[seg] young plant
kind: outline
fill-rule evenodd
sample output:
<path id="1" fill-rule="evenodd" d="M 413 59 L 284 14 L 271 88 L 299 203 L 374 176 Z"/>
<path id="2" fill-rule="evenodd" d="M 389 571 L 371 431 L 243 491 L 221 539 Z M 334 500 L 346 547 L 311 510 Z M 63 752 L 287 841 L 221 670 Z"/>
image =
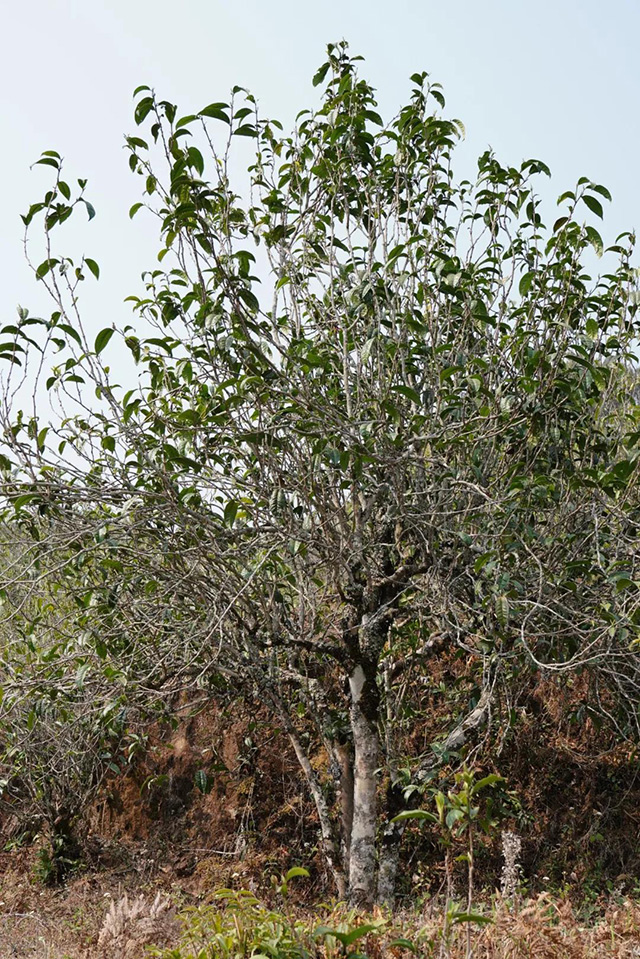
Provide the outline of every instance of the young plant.
<path id="1" fill-rule="evenodd" d="M 504 781 L 503 777 L 492 773 L 478 780 L 472 770 L 465 768 L 454 775 L 454 788 L 446 792 L 438 791 L 433 794 L 437 814 L 421 809 L 407 810 L 399 814 L 394 821 L 399 822 L 410 820 L 437 824 L 440 842 L 444 848 L 447 891 L 444 914 L 443 943 L 448 943 L 452 929 L 456 924 L 467 923 L 467 954 L 471 955 L 471 923 L 486 923 L 491 921 L 489 917 L 473 911 L 474 873 L 474 839 L 478 830 L 489 835 L 500 821 L 493 813 L 490 803 L 482 803 L 483 794 L 489 789 Z M 455 857 L 455 861 L 467 863 L 467 896 L 464 908 L 454 902 L 452 892 L 452 853 L 454 844 L 463 840 L 466 847 L 463 853 Z"/>

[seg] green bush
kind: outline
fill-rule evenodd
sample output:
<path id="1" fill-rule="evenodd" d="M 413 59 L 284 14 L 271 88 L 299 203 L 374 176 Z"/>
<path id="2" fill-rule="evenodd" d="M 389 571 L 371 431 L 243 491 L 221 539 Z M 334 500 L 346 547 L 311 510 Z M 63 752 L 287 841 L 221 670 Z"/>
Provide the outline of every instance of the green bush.
<path id="1" fill-rule="evenodd" d="M 385 918 L 362 923 L 352 910 L 339 917 L 332 913 L 331 926 L 317 925 L 307 916 L 305 920 L 273 910 L 262 903 L 250 892 L 224 889 L 217 893 L 215 904 L 186 910 L 182 915 L 184 930 L 178 947 L 151 952 L 159 959 L 238 959 L 245 957 L 262 959 L 367 959 L 361 950 L 364 937 L 375 934 L 387 925 Z"/>
<path id="2" fill-rule="evenodd" d="M 248 956 L 267 956 L 273 959 L 306 959 L 316 954 L 312 939 L 304 923 L 297 921 L 289 921 L 285 916 L 266 907 L 249 891 L 222 890 L 216 894 L 216 904 L 187 910 L 183 913 L 184 930 L 179 947 L 152 953 L 162 959 L 232 959 Z"/>

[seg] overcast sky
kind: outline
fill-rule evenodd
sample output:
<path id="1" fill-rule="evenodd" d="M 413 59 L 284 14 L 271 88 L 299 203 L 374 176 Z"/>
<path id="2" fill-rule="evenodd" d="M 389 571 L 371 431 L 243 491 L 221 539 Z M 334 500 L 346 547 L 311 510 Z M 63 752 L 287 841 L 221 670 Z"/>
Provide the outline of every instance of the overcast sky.
<path id="1" fill-rule="evenodd" d="M 139 197 L 140 180 L 129 173 L 122 135 L 134 132 L 131 97 L 134 87 L 146 82 L 188 114 L 215 100 L 225 100 L 234 83 L 249 87 L 260 100 L 262 113 L 290 122 L 299 110 L 318 102 L 310 81 L 328 42 L 344 38 L 367 59 L 361 70 L 378 90 L 381 112 L 390 117 L 408 95 L 410 73 L 424 69 L 444 85 L 448 115 L 461 118 L 468 130 L 460 161 L 468 175 L 471 160 L 490 145 L 509 164 L 536 156 L 551 165 L 555 196 L 574 185 L 581 174 L 609 187 L 614 197 L 604 227 L 605 240 L 640 224 L 638 157 L 640 145 L 640 0 L 452 0 L 323 0 L 315 3 L 293 0 L 31 0 L 27 3 L 4 1 L 2 17 L 0 174 L 2 178 L 0 322 L 11 320 L 18 302 L 40 311 L 47 308 L 22 259 L 20 214 L 43 193 L 49 181 L 46 167 L 29 168 L 43 149 L 56 149 L 66 158 L 67 178 L 85 176 L 97 216 L 69 232 L 69 241 L 100 262 L 103 277 L 84 299 L 94 328 L 127 320 L 126 295 L 140 290 L 139 272 L 153 265 L 157 242 L 141 217 L 130 223 L 127 210 Z"/>

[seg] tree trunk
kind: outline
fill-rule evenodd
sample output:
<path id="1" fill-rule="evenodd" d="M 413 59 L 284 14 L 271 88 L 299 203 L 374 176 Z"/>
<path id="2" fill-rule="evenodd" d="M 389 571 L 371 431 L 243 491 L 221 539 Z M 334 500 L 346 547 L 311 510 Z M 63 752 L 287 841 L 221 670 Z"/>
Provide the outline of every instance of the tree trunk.
<path id="1" fill-rule="evenodd" d="M 376 771 L 379 758 L 379 746 L 377 724 L 379 697 L 374 670 L 366 670 L 359 663 L 353 670 L 349 678 L 351 697 L 351 708 L 350 712 L 354 751 L 353 815 L 351 834 L 349 873 L 349 901 L 352 906 L 366 909 L 371 908 L 374 902 L 375 890 L 377 801 Z"/>
<path id="2" fill-rule="evenodd" d="M 341 824 L 342 855 L 345 873 L 349 874 L 350 853 L 353 822 L 354 794 L 354 786 L 353 765 L 350 745 L 337 744 L 335 748 L 335 752 L 340 768 L 340 790 Z"/>
<path id="3" fill-rule="evenodd" d="M 380 854 L 377 894 L 377 901 L 378 905 L 392 909 L 395 901 L 395 890 L 401 845 L 401 833 L 397 838 L 394 834 L 389 842 L 387 839 L 387 829 L 385 829 Z M 395 827 L 386 827 L 392 829 Z"/>
<path id="4" fill-rule="evenodd" d="M 390 783 L 387 790 L 386 805 L 386 821 L 380 847 L 377 895 L 377 901 L 379 905 L 392 908 L 394 903 L 396 882 L 403 834 L 405 827 L 404 823 L 393 823 L 392 821 L 406 806 L 401 789 L 396 785 Z"/>
<path id="5" fill-rule="evenodd" d="M 43 881 L 48 885 L 60 885 L 80 865 L 82 858 L 82 848 L 74 830 L 74 820 L 78 821 L 75 816 L 60 814 L 51 826 L 51 854 L 48 865 L 44 865 L 46 861 L 43 857 Z"/>
<path id="6" fill-rule="evenodd" d="M 394 823 L 393 819 L 405 808 L 405 802 L 403 792 L 399 784 L 398 753 L 395 738 L 395 720 L 400 703 L 393 693 L 392 686 L 391 670 L 388 664 L 384 670 L 385 710 L 384 750 L 385 748 L 387 773 L 389 777 L 386 792 L 385 823 L 380 845 L 379 858 L 377 897 L 378 904 L 391 909 L 394 905 L 396 881 L 404 826 L 404 822 Z"/>

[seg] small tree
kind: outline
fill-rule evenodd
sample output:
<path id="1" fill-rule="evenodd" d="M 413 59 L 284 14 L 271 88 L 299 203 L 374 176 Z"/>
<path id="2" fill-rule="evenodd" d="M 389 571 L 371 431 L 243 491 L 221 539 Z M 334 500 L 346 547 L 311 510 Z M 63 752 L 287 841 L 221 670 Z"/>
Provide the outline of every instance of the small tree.
<path id="1" fill-rule="evenodd" d="M 504 168 L 490 152 L 479 158 L 477 183 L 454 181 L 450 157 L 463 125 L 439 115 L 445 99 L 426 74 L 413 74 L 411 99 L 387 125 L 376 111 L 375 96 L 343 44 L 332 46 L 313 83 L 325 89 L 319 109 L 300 113 L 292 136 L 259 115 L 255 99 L 243 90 L 185 117 L 145 86 L 136 91 L 135 120 L 151 137 L 127 136 L 131 169 L 142 177 L 146 196 L 130 210 L 150 209 L 158 218 L 163 244 L 142 296 L 131 297 L 137 320 L 118 333 L 143 373 L 135 389 L 116 387 L 102 356 L 115 330 L 105 329 L 89 344 L 78 308 L 79 284 L 99 267 L 90 257 L 77 264 L 53 251 L 52 231 L 85 201 L 83 180 L 75 201 L 53 151 L 39 161 L 55 169 L 55 186 L 25 215 L 26 228 L 43 215 L 47 257 L 33 269 L 56 303 L 50 320 L 37 320 L 22 309 L 1 350 L 14 364 L 52 344 L 62 353 L 45 386 L 70 404 L 68 418 L 52 424 L 4 408 L 7 522 L 17 523 L 37 512 L 90 529 L 92 611 L 81 620 L 97 656 L 131 672 L 148 691 L 190 685 L 214 696 L 222 683 L 259 693 L 289 735 L 315 803 L 326 853 L 339 893 L 364 906 L 392 899 L 403 826 L 390 822 L 404 805 L 401 767 L 418 783 L 436 763 L 485 725 L 512 668 L 591 669 L 609 714 L 625 733 L 635 729 L 636 713 L 623 708 L 638 681 L 636 560 L 638 415 L 630 370 L 636 329 L 637 277 L 630 263 L 634 237 L 624 234 L 607 251 L 607 273 L 593 281 L 584 267 L 590 251 L 603 254 L 604 242 L 582 212 L 601 217 L 607 189 L 583 178 L 560 198 L 562 215 L 546 229 L 534 181 L 549 172 L 539 160 Z M 404 737 L 433 658 L 456 647 L 468 657 L 474 692 L 438 750 L 406 756 Z M 233 187 L 232 151 L 244 137 L 253 145 L 247 193 Z M 318 742 L 326 749 L 328 781 L 311 758 Z"/>
<path id="2" fill-rule="evenodd" d="M 85 646 L 78 609 L 90 607 L 91 591 L 84 588 L 80 568 L 85 565 L 87 556 L 74 547 L 59 523 L 54 531 L 42 520 L 31 523 L 30 536 L 18 535 L 16 523 L 2 527 L 9 539 L 0 541 L 0 565 L 5 611 L 0 633 L 0 803 L 32 826 L 47 826 L 51 843 L 51 854 L 43 852 L 43 877 L 52 882 L 60 881 L 83 856 L 81 814 L 96 795 L 107 774 L 120 770 L 116 764 L 119 743 L 126 729 L 126 700 L 119 675 L 96 655 L 93 644 Z M 51 576 L 50 562 L 55 561 L 61 582 Z M 78 522 L 72 526 L 73 539 L 78 538 Z"/>

